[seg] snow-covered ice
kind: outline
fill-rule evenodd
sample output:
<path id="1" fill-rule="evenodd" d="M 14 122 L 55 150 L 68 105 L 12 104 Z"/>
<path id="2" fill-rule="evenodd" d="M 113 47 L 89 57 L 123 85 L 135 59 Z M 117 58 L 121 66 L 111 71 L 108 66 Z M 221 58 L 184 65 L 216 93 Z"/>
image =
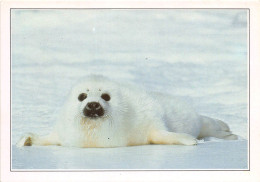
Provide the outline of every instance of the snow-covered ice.
<path id="1" fill-rule="evenodd" d="M 12 152 L 12 169 L 180 169 L 248 169 L 248 115 L 247 39 L 247 10 L 224 9 L 198 10 L 192 9 L 136 10 L 24 10 L 12 9 Z M 210 138 L 193 147 L 185 146 L 173 146 L 155 145 L 102 149 L 84 149 L 60 147 L 56 146 L 15 148 L 15 144 L 22 135 L 27 132 L 32 132 L 44 135 L 52 128 L 58 110 L 65 100 L 71 86 L 79 79 L 91 73 L 100 74 L 122 81 L 133 82 L 148 89 L 178 96 L 193 105 L 200 114 L 220 119 L 228 123 L 233 132 L 242 137 L 237 141 L 225 141 Z"/>
<path id="2" fill-rule="evenodd" d="M 89 170 L 94 169 L 142 169 L 146 170 L 153 169 L 165 169 L 169 170 L 174 169 L 247 169 L 247 141 L 238 141 L 234 142 L 226 141 L 224 142 L 213 142 L 199 143 L 198 146 L 180 146 L 174 145 L 170 146 L 164 145 L 153 145 L 137 146 L 113 148 L 72 148 L 51 146 L 51 147 L 36 146 L 34 147 L 25 147 L 21 149 L 14 147 L 13 151 L 16 155 L 13 155 L 13 169 L 21 170 L 26 169 L 34 170 L 59 169 L 67 170 L 74 169 L 85 169 Z"/>

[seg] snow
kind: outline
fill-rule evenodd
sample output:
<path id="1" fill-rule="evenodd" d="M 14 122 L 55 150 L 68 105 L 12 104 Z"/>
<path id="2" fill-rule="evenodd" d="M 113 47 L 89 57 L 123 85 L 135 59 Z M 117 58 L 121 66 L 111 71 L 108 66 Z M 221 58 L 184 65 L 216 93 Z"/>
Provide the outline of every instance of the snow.
<path id="1" fill-rule="evenodd" d="M 12 9 L 12 20 L 12 169 L 157 169 L 247 169 L 248 112 L 247 41 L 247 10 L 225 9 L 197 10 L 193 9 L 135 10 L 27 10 Z M 133 82 L 148 89 L 178 96 L 194 106 L 198 113 L 225 121 L 230 127 L 233 132 L 242 137 L 237 141 L 227 141 L 211 139 L 200 142 L 196 147 L 154 145 L 107 149 L 79 149 L 54 146 L 42 147 L 27 147 L 18 150 L 14 145 L 25 132 L 33 132 L 42 135 L 47 134 L 54 124 L 57 111 L 62 105 L 72 85 L 79 79 L 91 73 L 100 74 L 125 82 Z"/>
<path id="2" fill-rule="evenodd" d="M 72 169 L 77 170 L 84 169 L 88 170 L 101 169 L 107 170 L 122 169 L 141 169 L 145 170 L 154 169 L 165 169 L 169 170 L 174 169 L 247 169 L 247 141 L 238 141 L 234 142 L 226 141 L 223 142 L 211 142 L 201 143 L 197 146 L 157 145 L 133 146 L 129 147 L 109 148 L 71 148 L 51 146 L 51 147 L 38 146 L 32 147 L 25 147 L 21 149 L 14 147 L 13 151 L 16 155 L 13 156 L 13 169 L 21 170 L 25 169 L 34 170 L 59 169 L 64 170 L 68 170 Z"/>

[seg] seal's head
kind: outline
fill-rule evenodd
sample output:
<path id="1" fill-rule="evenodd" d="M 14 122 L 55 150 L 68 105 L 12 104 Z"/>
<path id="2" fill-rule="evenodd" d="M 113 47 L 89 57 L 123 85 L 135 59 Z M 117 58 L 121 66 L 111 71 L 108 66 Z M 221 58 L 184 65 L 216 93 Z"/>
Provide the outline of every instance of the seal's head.
<path id="1" fill-rule="evenodd" d="M 70 99 L 74 106 L 71 112 L 75 113 L 76 118 L 80 116 L 85 121 L 89 120 L 93 120 L 104 119 L 110 117 L 114 111 L 120 112 L 123 106 L 120 91 L 118 85 L 115 83 L 102 76 L 89 76 L 82 81 L 75 85 L 72 90 Z"/>
<path id="2" fill-rule="evenodd" d="M 82 111 L 85 118 L 86 117 L 94 118 L 103 116 L 105 111 L 101 104 L 102 103 L 99 98 L 94 98 L 96 99 L 89 100 L 86 104 L 83 104 L 84 107 Z M 82 102 L 88 98 L 88 94 L 86 93 L 81 93 L 80 95 L 79 93 L 78 99 L 81 103 Z M 110 99 L 110 95 L 107 93 L 102 93 L 101 98 L 108 102 Z M 100 90 L 101 92 L 101 89 Z"/>

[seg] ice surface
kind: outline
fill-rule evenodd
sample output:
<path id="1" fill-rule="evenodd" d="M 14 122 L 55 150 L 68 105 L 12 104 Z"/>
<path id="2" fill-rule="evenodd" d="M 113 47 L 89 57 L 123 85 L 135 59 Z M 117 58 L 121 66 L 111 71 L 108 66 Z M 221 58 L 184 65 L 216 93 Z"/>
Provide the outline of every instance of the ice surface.
<path id="1" fill-rule="evenodd" d="M 14 146 L 13 151 L 16 155 L 13 155 L 13 164 L 12 168 L 17 170 L 28 169 L 35 169 L 39 170 L 54 169 L 72 170 L 87 169 L 89 170 L 94 169 L 158 169 L 222 169 L 244 169 L 248 168 L 247 163 L 247 142 L 241 140 L 233 142 L 235 141 L 212 142 L 200 143 L 196 146 L 158 145 L 153 145 L 137 146 L 113 148 L 78 148 L 58 147 L 54 146 L 48 147 L 39 146 L 31 147 L 18 148 Z"/>
<path id="2" fill-rule="evenodd" d="M 91 73 L 100 74 L 119 80 L 133 82 L 148 89 L 179 96 L 194 106 L 197 111 L 201 114 L 223 120 L 228 123 L 232 131 L 246 140 L 248 135 L 247 98 L 247 10 L 187 10 L 174 9 L 169 10 L 24 10 L 12 9 L 12 150 L 12 169 L 46 169 L 61 168 L 66 169 L 125 168 L 200 169 L 226 168 L 243 169 L 247 168 L 247 141 L 243 140 L 235 141 L 222 141 L 212 140 L 201 142 L 197 147 L 175 146 L 143 146 L 109 149 L 80 149 L 57 147 L 30 147 L 18 150 L 14 145 L 25 132 L 33 132 L 41 135 L 47 134 L 54 123 L 56 114 L 66 98 L 70 88 L 78 79 Z"/>

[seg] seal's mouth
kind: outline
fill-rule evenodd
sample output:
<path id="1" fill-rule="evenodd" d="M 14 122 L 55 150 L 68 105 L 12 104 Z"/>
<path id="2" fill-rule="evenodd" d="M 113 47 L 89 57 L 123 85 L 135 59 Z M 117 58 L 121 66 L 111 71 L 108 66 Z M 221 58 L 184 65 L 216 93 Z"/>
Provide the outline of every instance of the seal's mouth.
<path id="1" fill-rule="evenodd" d="M 87 111 L 83 112 L 84 116 L 91 118 L 98 118 L 103 116 L 104 114 L 104 110 L 101 110 L 97 111 L 93 111 L 95 112 L 91 111 Z"/>
<path id="2" fill-rule="evenodd" d="M 83 113 L 85 117 L 94 118 L 98 118 L 103 116 L 104 114 L 104 110 L 102 106 L 97 102 L 90 102 L 92 103 L 88 103 L 83 110 Z"/>

